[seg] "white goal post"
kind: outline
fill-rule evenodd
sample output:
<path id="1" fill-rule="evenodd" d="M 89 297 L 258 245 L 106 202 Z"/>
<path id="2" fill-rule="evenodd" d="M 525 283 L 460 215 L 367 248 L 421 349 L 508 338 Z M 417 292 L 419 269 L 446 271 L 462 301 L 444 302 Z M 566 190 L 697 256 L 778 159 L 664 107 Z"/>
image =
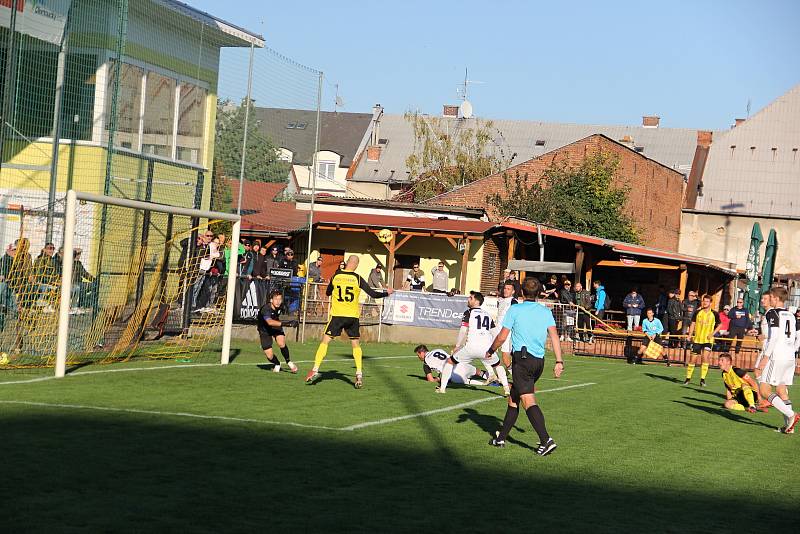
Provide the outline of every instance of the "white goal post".
<path id="1" fill-rule="evenodd" d="M 66 195 L 61 282 L 61 296 L 59 304 L 56 348 L 55 377 L 65 377 L 67 361 L 70 313 L 70 296 L 72 292 L 73 276 L 73 264 L 78 200 L 145 211 L 177 215 L 210 220 L 223 220 L 233 222 L 231 236 L 231 252 L 227 272 L 226 303 L 224 317 L 223 335 L 220 364 L 229 364 L 230 358 L 231 333 L 233 318 L 233 306 L 236 278 L 238 262 L 238 247 L 241 223 L 239 215 L 226 213 L 178 207 L 69 190 Z"/>

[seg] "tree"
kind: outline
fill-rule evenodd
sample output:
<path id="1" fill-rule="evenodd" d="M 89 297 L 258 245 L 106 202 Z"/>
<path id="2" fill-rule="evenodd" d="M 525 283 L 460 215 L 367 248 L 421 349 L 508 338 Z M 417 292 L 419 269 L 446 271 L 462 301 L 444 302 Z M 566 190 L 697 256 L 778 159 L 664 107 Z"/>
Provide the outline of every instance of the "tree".
<path id="1" fill-rule="evenodd" d="M 229 181 L 222 173 L 217 164 L 212 175 L 210 207 L 211 211 L 230 213 L 234 212 L 232 191 Z M 232 222 L 223 220 L 214 221 L 210 226 L 214 233 L 223 233 L 230 236 L 232 229 Z"/>
<path id="2" fill-rule="evenodd" d="M 539 180 L 531 183 L 527 175 L 521 176 L 517 173 L 513 179 L 504 174 L 505 191 L 486 196 L 487 203 L 496 209 L 499 215 L 517 217 L 569 231 L 632 243 L 638 243 L 637 229 L 625 209 L 629 188 L 613 186 L 613 182 L 619 163 L 618 158 L 612 154 L 600 152 L 586 157 L 577 166 L 564 163 L 551 165 Z"/>
<path id="3" fill-rule="evenodd" d="M 473 127 L 467 127 L 465 122 L 458 122 L 436 117 L 430 117 L 417 113 L 406 112 L 405 119 L 413 126 L 414 140 L 414 151 L 406 158 L 406 164 L 410 172 L 412 183 L 405 196 L 408 200 L 423 201 L 454 188 L 495 173 L 509 166 L 514 156 L 509 157 L 494 139 L 502 136 L 491 121 L 475 119 Z"/>
<path id="4" fill-rule="evenodd" d="M 214 170 L 229 179 L 238 179 L 240 172 L 245 113 L 246 107 L 244 103 L 238 106 L 233 105 L 229 99 L 217 103 L 217 113 L 215 147 Z M 251 101 L 248 125 L 248 135 L 244 174 L 244 180 L 263 182 L 287 182 L 290 163 L 280 160 L 277 148 L 258 128 L 253 106 Z"/>

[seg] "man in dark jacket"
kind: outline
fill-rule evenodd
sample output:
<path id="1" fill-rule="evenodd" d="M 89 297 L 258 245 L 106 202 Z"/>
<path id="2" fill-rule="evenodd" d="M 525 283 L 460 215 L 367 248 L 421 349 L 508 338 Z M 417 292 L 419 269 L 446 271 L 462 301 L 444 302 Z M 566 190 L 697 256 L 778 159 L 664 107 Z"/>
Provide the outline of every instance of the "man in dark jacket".
<path id="1" fill-rule="evenodd" d="M 692 321 L 692 318 L 699 307 L 700 301 L 697 299 L 697 291 L 689 290 L 687 299 L 684 300 L 682 304 L 682 317 L 681 334 L 685 336 L 687 334 Z M 688 339 L 686 344 L 688 347 Z"/>
<path id="2" fill-rule="evenodd" d="M 638 327 L 640 323 L 642 313 L 644 312 L 645 304 L 643 297 L 638 292 L 635 287 L 625 298 L 623 302 L 623 306 L 625 310 L 627 319 L 627 330 L 631 331 Z"/>
<path id="3" fill-rule="evenodd" d="M 563 305 L 563 323 L 561 340 L 571 341 L 574 335 L 574 331 L 576 319 L 575 294 L 573 293 L 570 280 L 564 280 L 561 288 L 558 293 L 559 303 Z"/>
<path id="4" fill-rule="evenodd" d="M 592 298 L 591 291 L 583 289 L 582 282 L 575 282 L 575 301 L 578 307 L 577 318 L 578 338 L 580 341 L 591 342 L 591 333 L 592 329 L 591 318 L 589 311 L 592 307 Z"/>
<path id="5" fill-rule="evenodd" d="M 679 290 L 676 289 L 669 292 L 669 298 L 667 302 L 666 309 L 667 326 L 670 337 L 669 344 L 670 347 L 674 347 L 678 345 L 678 341 L 672 337 L 680 335 L 679 325 L 683 314 L 682 304 L 679 298 Z"/>
<path id="6" fill-rule="evenodd" d="M 734 339 L 734 350 L 736 354 L 739 354 L 742 342 L 747 333 L 753 327 L 752 319 L 747 309 L 744 308 L 744 302 L 742 298 L 738 298 L 736 302 L 736 306 L 727 313 L 730 319 L 729 332 L 729 337 Z"/>

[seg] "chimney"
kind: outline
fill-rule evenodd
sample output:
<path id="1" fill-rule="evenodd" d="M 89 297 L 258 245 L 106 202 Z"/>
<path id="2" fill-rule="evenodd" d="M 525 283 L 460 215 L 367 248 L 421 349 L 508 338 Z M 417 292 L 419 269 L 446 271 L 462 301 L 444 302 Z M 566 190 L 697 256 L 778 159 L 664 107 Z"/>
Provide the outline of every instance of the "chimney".
<path id="1" fill-rule="evenodd" d="M 383 113 L 383 109 L 380 104 L 376 104 L 373 108 L 372 130 L 371 134 L 370 143 L 372 145 L 377 145 L 379 141 L 380 137 L 380 121 L 382 117 Z"/>
<path id="2" fill-rule="evenodd" d="M 660 121 L 660 116 L 642 116 L 642 126 L 646 128 L 658 128 Z"/>
<path id="3" fill-rule="evenodd" d="M 737 118 L 735 119 L 735 123 L 733 126 L 734 128 L 745 122 L 746 119 L 741 118 Z"/>
<path id="4" fill-rule="evenodd" d="M 367 161 L 373 161 L 371 162 L 379 161 L 381 156 L 382 148 L 380 145 L 373 145 L 367 147 Z"/>
<path id="5" fill-rule="evenodd" d="M 711 146 L 713 133 L 712 131 L 705 131 L 701 130 L 697 132 L 697 144 L 699 147 L 708 148 Z"/>
<path id="6" fill-rule="evenodd" d="M 459 111 L 459 106 L 455 105 L 444 105 L 443 108 L 443 114 L 442 112 L 443 117 L 458 117 Z"/>

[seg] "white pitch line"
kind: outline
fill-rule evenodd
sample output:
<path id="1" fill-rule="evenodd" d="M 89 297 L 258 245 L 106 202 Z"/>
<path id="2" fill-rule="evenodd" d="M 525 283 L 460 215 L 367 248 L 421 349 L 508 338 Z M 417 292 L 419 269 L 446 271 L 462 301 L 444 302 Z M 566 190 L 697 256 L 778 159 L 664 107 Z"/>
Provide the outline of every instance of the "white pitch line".
<path id="1" fill-rule="evenodd" d="M 506 398 L 501 396 L 494 396 L 483 398 L 443 408 L 418 413 L 356 424 L 341 428 L 341 430 L 350 431 L 372 426 L 387 424 L 420 417 L 426 417 L 479 404 L 491 401 Z M 582 383 L 562 387 L 536 391 L 537 394 L 548 392 L 552 392 L 561 391 L 594 385 L 596 383 Z"/>
<path id="2" fill-rule="evenodd" d="M 25 384 L 38 382 L 50 380 L 56 378 L 53 376 L 46 376 L 37 378 L 21 380 L 0 382 L 0 385 L 21 384 Z"/>
<path id="3" fill-rule="evenodd" d="M 170 412 L 129 408 L 119 408 L 85 405 L 50 403 L 26 401 L 0 400 L 0 404 L 8 404 L 65 409 L 99 411 L 107 412 L 174 417 L 208 420 L 217 420 L 242 423 L 252 423 L 268 425 L 285 426 L 334 431 L 341 431 L 346 429 L 315 425 L 311 425 L 292 422 L 286 422 L 224 416 L 196 414 L 183 412 Z"/>

